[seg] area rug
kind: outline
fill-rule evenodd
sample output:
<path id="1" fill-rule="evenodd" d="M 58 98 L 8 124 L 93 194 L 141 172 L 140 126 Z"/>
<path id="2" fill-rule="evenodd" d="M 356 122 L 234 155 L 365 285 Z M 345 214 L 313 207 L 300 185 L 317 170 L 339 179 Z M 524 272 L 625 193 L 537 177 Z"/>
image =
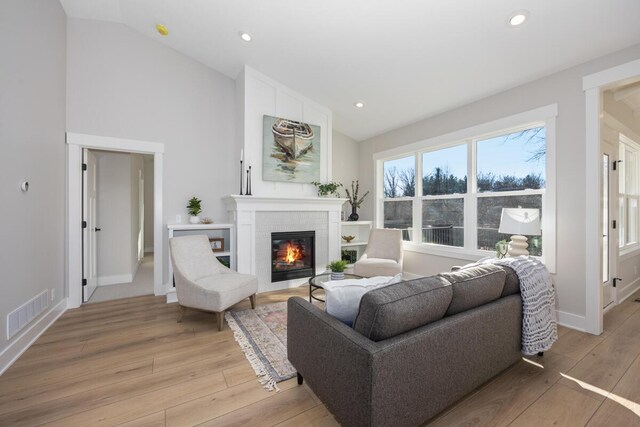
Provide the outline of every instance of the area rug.
<path id="1" fill-rule="evenodd" d="M 225 319 L 234 333 L 235 339 L 239 344 L 259 379 L 260 383 L 268 390 L 278 390 L 277 383 L 291 378 L 296 375 L 296 370 L 287 359 L 287 301 L 257 306 L 255 310 L 249 309 L 238 311 L 230 311 L 225 314 Z"/>

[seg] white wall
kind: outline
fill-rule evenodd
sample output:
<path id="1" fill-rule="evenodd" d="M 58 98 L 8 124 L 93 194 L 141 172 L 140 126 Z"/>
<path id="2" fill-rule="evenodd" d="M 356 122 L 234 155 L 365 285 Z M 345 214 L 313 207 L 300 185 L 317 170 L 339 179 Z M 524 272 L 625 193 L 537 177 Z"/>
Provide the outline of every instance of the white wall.
<path id="1" fill-rule="evenodd" d="M 140 219 L 143 214 L 140 209 L 140 196 L 145 196 L 140 194 L 140 178 L 144 179 L 144 166 L 142 156 L 138 154 L 131 154 L 131 158 L 130 163 L 131 167 L 130 172 L 130 203 L 131 207 L 130 214 L 130 234 L 131 256 L 130 260 L 131 264 L 132 278 L 134 278 L 140 262 L 138 258 L 140 253 L 139 246 L 144 244 L 144 242 L 139 242 L 140 233 L 142 232 L 140 225 Z"/>
<path id="2" fill-rule="evenodd" d="M 144 216 L 145 216 L 144 223 L 144 242 L 145 252 L 153 252 L 153 244 L 154 240 L 153 229 L 154 222 L 153 213 L 154 201 L 153 197 L 154 183 L 154 173 L 153 156 L 144 156 L 144 203 L 145 207 Z"/>
<path id="3" fill-rule="evenodd" d="M 68 19 L 67 131 L 72 132 L 144 140 L 165 144 L 163 205 L 164 223 L 175 222 L 176 214 L 181 214 L 183 222 L 187 221 L 186 205 L 189 198 L 195 195 L 203 200 L 203 216 L 210 216 L 219 223 L 228 217 L 220 197 L 230 194 L 238 179 L 235 174 L 237 167 L 230 159 L 239 156 L 234 147 L 234 81 L 168 47 L 118 24 L 74 19 Z M 166 276 L 167 254 L 163 261 Z"/>
<path id="4" fill-rule="evenodd" d="M 3 276 L 0 285 L 0 355 L 19 339 L 19 335 L 8 341 L 6 337 L 6 317 L 8 313 L 46 289 L 55 291 L 55 299 L 48 304 L 52 308 L 64 298 L 65 208 L 65 152 L 66 16 L 58 1 L 5 0 L 0 3 L 0 27 L 3 35 L 0 39 L 0 55 L 2 62 L 0 77 L 0 143 L 2 147 L 0 158 L 0 217 L 4 227 L 0 227 L 0 270 Z M 19 183 L 28 179 L 31 187 L 27 193 L 20 192 Z M 0 371 L 5 360 L 0 356 Z"/>
<path id="5" fill-rule="evenodd" d="M 263 143 L 263 116 L 267 115 L 285 118 L 320 126 L 320 183 L 330 179 L 331 169 L 332 111 L 326 108 L 249 67 L 245 67 L 236 80 L 237 101 L 239 114 L 236 118 L 240 129 L 231 163 L 236 165 L 235 181 L 231 193 L 239 194 L 239 171 L 240 149 L 244 147 L 245 159 L 245 170 L 249 164 L 252 168 L 252 194 L 263 196 L 316 196 L 316 190 L 314 185 L 266 181 L 262 181 Z"/>
<path id="6" fill-rule="evenodd" d="M 582 89 L 582 77 L 587 75 L 640 57 L 640 44 L 627 49 L 484 99 L 449 112 L 409 125 L 362 142 L 360 146 L 360 172 L 361 184 L 368 188 L 373 188 L 374 170 L 373 154 L 394 147 L 400 146 L 487 122 L 557 102 L 559 111 L 557 119 L 556 143 L 557 159 L 557 272 L 554 278 L 556 284 L 558 307 L 564 319 L 568 319 L 577 327 L 583 326 L 586 307 L 585 282 L 585 221 L 584 217 L 585 205 L 585 156 L 583 147 L 585 139 L 585 98 Z M 435 257 L 423 254 L 414 254 L 415 260 L 408 263 L 407 271 L 424 275 L 432 270 L 431 266 L 437 265 L 442 261 Z M 373 198 L 366 200 L 362 217 L 370 220 L 373 215 Z M 452 264 L 447 262 L 443 269 Z"/>
<path id="7" fill-rule="evenodd" d="M 339 191 L 342 197 L 346 197 L 344 188 L 351 188 L 351 182 L 359 179 L 359 165 L 360 161 L 359 156 L 359 143 L 347 136 L 333 129 L 332 148 L 332 181 L 339 182 L 345 187 Z M 351 213 L 351 206 L 346 202 L 343 209 L 347 216 Z M 363 188 L 360 194 L 363 194 L 369 189 Z"/>
<path id="8" fill-rule="evenodd" d="M 132 250 L 132 176 L 131 172 L 132 166 L 131 155 L 127 153 L 122 153 L 99 151 L 94 151 L 97 162 L 97 227 L 102 229 L 97 234 L 98 285 L 107 285 L 131 281 L 132 275 Z"/>

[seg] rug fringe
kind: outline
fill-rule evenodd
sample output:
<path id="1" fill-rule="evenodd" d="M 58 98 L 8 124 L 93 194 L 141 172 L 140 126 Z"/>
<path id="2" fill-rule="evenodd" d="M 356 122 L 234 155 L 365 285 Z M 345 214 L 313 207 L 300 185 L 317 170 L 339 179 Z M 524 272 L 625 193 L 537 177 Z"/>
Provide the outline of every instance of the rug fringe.
<path id="1" fill-rule="evenodd" d="M 241 348 L 259 380 L 260 384 L 269 391 L 273 391 L 280 392 L 276 382 L 268 371 L 263 363 L 256 354 L 254 349 L 230 313 L 226 313 L 225 318 L 229 326 L 232 330 L 234 334 L 234 338 Z"/>

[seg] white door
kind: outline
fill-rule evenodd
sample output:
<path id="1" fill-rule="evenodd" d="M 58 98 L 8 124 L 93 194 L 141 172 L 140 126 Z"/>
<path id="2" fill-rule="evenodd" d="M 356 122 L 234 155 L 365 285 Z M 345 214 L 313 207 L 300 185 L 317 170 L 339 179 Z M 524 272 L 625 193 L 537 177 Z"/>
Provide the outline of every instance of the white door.
<path id="1" fill-rule="evenodd" d="M 97 235 L 100 230 L 97 226 L 96 216 L 97 208 L 97 164 L 95 155 L 87 149 L 83 149 L 83 162 L 86 167 L 83 167 L 83 221 L 86 225 L 83 230 L 83 302 L 87 302 L 95 290 L 97 285 Z"/>
<path id="2" fill-rule="evenodd" d="M 601 166 L 601 206 L 602 220 L 601 224 L 602 236 L 602 248 L 601 261 L 602 265 L 603 303 L 603 309 L 615 302 L 615 295 L 614 282 L 616 273 L 617 259 L 617 214 L 615 207 L 615 202 L 617 199 L 617 175 L 613 168 L 616 167 L 617 151 L 611 142 L 602 141 Z"/>

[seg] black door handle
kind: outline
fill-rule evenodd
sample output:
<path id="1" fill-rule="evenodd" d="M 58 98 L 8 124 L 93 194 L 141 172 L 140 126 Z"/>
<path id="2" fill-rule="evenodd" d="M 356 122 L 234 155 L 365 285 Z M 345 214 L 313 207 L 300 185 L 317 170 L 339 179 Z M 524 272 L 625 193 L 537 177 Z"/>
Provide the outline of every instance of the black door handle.
<path id="1" fill-rule="evenodd" d="M 101 228 L 99 228 L 95 227 L 94 230 L 96 232 L 102 231 L 101 230 Z"/>

